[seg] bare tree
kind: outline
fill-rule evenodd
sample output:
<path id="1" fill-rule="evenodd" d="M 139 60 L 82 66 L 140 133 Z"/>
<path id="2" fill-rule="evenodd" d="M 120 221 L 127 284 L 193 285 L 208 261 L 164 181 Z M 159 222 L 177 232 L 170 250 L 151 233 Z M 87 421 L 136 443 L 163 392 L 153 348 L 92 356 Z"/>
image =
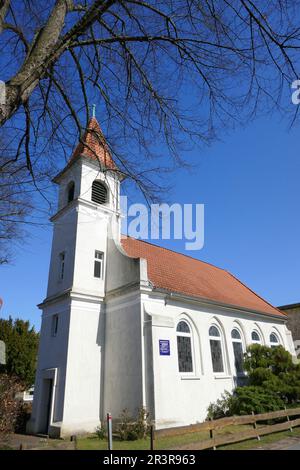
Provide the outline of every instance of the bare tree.
<path id="1" fill-rule="evenodd" d="M 98 115 L 120 171 L 134 178 L 146 195 L 153 196 L 158 188 L 153 183 L 150 172 L 156 172 L 160 165 L 158 148 L 164 155 L 167 149 L 171 158 L 167 166 L 183 163 L 180 157 L 181 142 L 187 134 L 191 142 L 200 141 L 208 142 L 214 138 L 219 127 L 247 120 L 261 110 L 284 107 L 290 102 L 288 94 L 292 80 L 297 78 L 298 59 L 297 54 L 300 44 L 300 27 L 298 23 L 299 1 L 283 0 L 87 0 L 81 1 L 63 0 L 0 0 L 0 27 L 1 79 L 5 81 L 6 99 L 0 106 L 0 121 L 4 135 L 11 136 L 9 152 L 10 158 L 5 160 L 6 169 L 17 162 L 26 167 L 38 191 L 36 175 L 50 175 L 63 163 L 56 155 L 69 156 L 77 135 L 79 140 L 89 120 L 91 102 L 98 102 Z"/>

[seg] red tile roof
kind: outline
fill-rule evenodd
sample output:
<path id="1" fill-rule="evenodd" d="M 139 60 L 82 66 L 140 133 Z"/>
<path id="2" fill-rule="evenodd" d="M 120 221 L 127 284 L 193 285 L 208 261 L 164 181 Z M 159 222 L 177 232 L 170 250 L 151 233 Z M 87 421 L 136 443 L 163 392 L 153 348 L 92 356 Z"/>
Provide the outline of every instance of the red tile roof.
<path id="1" fill-rule="evenodd" d="M 89 122 L 88 127 L 86 130 L 81 142 L 79 142 L 69 162 L 69 165 L 80 156 L 83 155 L 94 160 L 99 162 L 104 167 L 108 169 L 117 170 L 117 168 L 113 160 L 107 144 L 99 124 L 96 118 L 92 117 Z"/>
<path id="2" fill-rule="evenodd" d="M 130 257 L 147 259 L 148 277 L 155 288 L 160 288 L 177 293 L 234 306 L 284 318 L 287 316 L 281 312 L 252 291 L 231 274 L 222 269 L 182 254 L 160 247 L 144 241 L 138 240 L 128 237 L 123 237 L 122 242 L 123 248 Z"/>

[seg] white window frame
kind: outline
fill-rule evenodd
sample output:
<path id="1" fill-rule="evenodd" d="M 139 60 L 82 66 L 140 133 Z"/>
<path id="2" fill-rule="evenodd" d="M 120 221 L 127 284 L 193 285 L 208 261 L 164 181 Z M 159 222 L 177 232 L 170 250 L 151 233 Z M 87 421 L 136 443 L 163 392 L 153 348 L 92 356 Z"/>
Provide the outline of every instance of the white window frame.
<path id="1" fill-rule="evenodd" d="M 281 345 L 280 338 L 279 340 L 279 336 L 276 332 L 272 331 L 269 336 L 269 344 L 271 348 L 277 347 Z M 275 342 L 271 341 L 271 336 L 273 335 L 277 338 L 277 342 Z"/>
<path id="2" fill-rule="evenodd" d="M 101 280 L 103 279 L 104 267 L 104 254 L 103 252 L 99 250 L 95 250 L 94 253 L 94 278 L 97 279 Z M 100 263 L 101 263 L 100 276 L 95 276 L 95 267 L 97 262 Z M 98 259 L 97 254 L 100 254 L 101 256 L 101 258 L 99 258 Z"/>
<path id="3" fill-rule="evenodd" d="M 195 368 L 195 360 L 194 349 L 193 332 L 192 328 L 189 322 L 184 318 L 180 318 L 177 323 L 176 326 L 176 340 L 177 362 L 177 368 L 178 372 L 182 378 L 189 377 L 193 377 L 196 375 Z M 180 372 L 179 367 L 179 362 L 178 345 L 177 338 L 178 336 L 187 337 L 191 338 L 190 339 L 191 347 L 192 367 L 192 371 L 190 372 Z M 188 333 L 177 331 L 178 326 L 181 322 L 185 322 L 189 329 L 189 333 Z"/>
<path id="4" fill-rule="evenodd" d="M 225 352 L 224 337 L 221 329 L 216 323 L 212 323 L 209 327 L 208 329 L 209 337 L 209 345 L 211 361 L 212 371 L 215 377 L 219 377 L 226 376 L 227 374 L 226 359 Z M 222 372 L 215 372 L 213 369 L 213 362 L 210 339 L 211 340 L 216 340 L 220 341 L 221 347 L 222 358 L 223 370 Z M 211 328 L 211 327 L 215 327 L 218 331 L 219 332 L 219 336 L 213 336 L 209 333 Z"/>
<path id="5" fill-rule="evenodd" d="M 255 329 L 251 331 L 251 344 L 258 344 L 262 345 L 263 344 L 262 341 L 261 334 Z M 252 338 L 252 334 L 255 333 L 258 335 L 259 339 L 260 340 L 255 340 Z"/>

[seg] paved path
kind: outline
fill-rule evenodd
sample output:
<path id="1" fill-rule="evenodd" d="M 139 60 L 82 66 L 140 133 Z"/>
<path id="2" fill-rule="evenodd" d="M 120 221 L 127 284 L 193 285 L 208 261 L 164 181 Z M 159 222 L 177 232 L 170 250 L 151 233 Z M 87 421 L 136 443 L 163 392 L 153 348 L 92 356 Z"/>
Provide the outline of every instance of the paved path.
<path id="1" fill-rule="evenodd" d="M 68 440 L 54 439 L 50 439 L 46 437 L 42 437 L 29 435 L 17 434 L 9 434 L 4 437 L 0 437 L 0 448 L 7 448 L 15 450 L 20 450 L 20 445 L 24 450 L 28 449 L 33 450 L 73 450 L 75 447 L 74 443 Z"/>
<path id="2" fill-rule="evenodd" d="M 268 444 L 260 446 L 258 446 L 252 449 L 253 450 L 300 450 L 300 437 L 292 437 L 292 436 L 285 439 Z"/>

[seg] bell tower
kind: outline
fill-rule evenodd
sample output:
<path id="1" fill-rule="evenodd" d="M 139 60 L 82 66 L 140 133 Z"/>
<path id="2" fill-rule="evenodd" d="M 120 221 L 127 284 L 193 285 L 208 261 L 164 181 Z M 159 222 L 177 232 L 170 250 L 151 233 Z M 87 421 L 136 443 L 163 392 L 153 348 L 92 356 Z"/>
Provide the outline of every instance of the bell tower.
<path id="1" fill-rule="evenodd" d="M 104 335 L 105 295 L 108 238 L 112 225 L 120 232 L 120 184 L 122 177 L 115 164 L 96 118 L 93 116 L 84 135 L 81 139 L 66 167 L 53 180 L 58 186 L 58 210 L 51 220 L 54 226 L 48 283 L 47 298 L 38 306 L 43 310 L 40 343 L 32 416 L 28 427 L 31 432 L 60 436 L 66 435 L 70 429 L 76 430 L 78 421 L 78 432 L 93 432 L 101 419 L 102 371 Z"/>

